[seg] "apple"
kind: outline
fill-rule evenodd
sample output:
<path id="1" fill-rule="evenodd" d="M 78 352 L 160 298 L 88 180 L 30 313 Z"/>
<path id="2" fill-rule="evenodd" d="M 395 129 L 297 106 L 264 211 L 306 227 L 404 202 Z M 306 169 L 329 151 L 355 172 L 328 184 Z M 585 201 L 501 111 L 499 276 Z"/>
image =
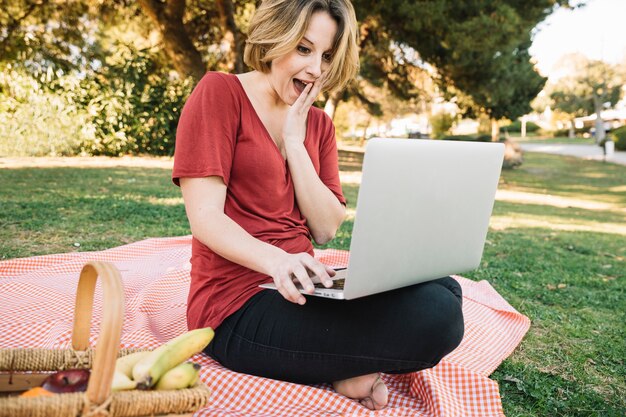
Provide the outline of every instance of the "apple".
<path id="1" fill-rule="evenodd" d="M 90 375 L 90 371 L 86 369 L 71 369 L 57 372 L 47 377 L 42 383 L 41 387 L 53 393 L 61 393 L 82 392 L 86 391 Z"/>

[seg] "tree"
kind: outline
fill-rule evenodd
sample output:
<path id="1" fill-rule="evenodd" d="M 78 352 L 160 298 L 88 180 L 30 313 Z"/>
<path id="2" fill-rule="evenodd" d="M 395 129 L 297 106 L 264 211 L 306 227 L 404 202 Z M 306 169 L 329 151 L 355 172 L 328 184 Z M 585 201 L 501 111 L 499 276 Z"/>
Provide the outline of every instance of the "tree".
<path id="1" fill-rule="evenodd" d="M 569 120 L 569 132 L 568 136 L 572 139 L 575 135 L 575 127 L 574 118 L 581 117 L 593 113 L 593 103 L 585 98 L 584 86 L 583 86 L 570 77 L 561 79 L 557 83 L 548 86 L 550 100 L 553 108 L 568 116 Z"/>
<path id="2" fill-rule="evenodd" d="M 527 103 L 544 81 L 533 71 L 528 56 L 530 30 L 558 5 L 567 5 L 569 0 L 483 0 L 479 2 L 452 2 L 448 0 L 353 0 L 360 25 L 361 69 L 360 77 L 339 95 L 326 98 L 329 114 L 339 101 L 354 98 L 375 115 L 382 115 L 382 108 L 371 87 L 386 91 L 402 101 L 426 96 L 418 81 L 429 74 L 425 70 L 428 63 L 436 68 L 439 86 L 445 91 L 464 92 L 467 112 L 486 112 L 494 121 L 502 117 L 512 118 L 527 108 Z M 135 32 L 143 41 L 132 38 L 133 49 L 154 51 L 150 59 L 160 72 L 173 68 L 181 78 L 189 77 L 196 81 L 208 70 L 243 72 L 242 54 L 248 22 L 259 0 L 116 0 L 110 1 L 58 0 L 3 0 L 0 37 L 0 65 L 22 66 L 36 77 L 51 69 L 79 73 L 81 77 L 102 78 L 114 49 L 105 47 L 108 31 L 124 18 L 130 18 L 138 26 Z M 120 33 L 112 37 L 124 38 Z"/>
<path id="3" fill-rule="evenodd" d="M 440 74 L 439 83 L 444 90 L 463 92 L 470 100 L 462 100 L 466 105 L 464 109 L 468 113 L 486 112 L 494 121 L 502 117 L 515 118 L 530 110 L 528 103 L 541 89 L 545 80 L 534 71 L 528 52 L 531 30 L 557 6 L 568 6 L 568 0 L 537 0 L 520 2 L 515 0 L 482 1 L 480 5 L 470 2 L 392 0 L 368 5 L 381 15 L 383 22 L 389 22 L 390 36 L 396 41 L 410 46 L 418 51 L 422 59 L 434 65 Z"/>
<path id="4" fill-rule="evenodd" d="M 163 2 L 156 0 L 139 0 L 142 10 L 148 15 L 160 32 L 163 43 L 163 48 L 171 60 L 173 65 L 179 73 L 188 75 L 199 81 L 206 71 L 200 52 L 196 49 L 185 28 L 183 21 L 186 5 L 184 0 L 170 0 Z"/>
<path id="5" fill-rule="evenodd" d="M 64 1 L 42 0 L 38 2 L 22 0 L 3 1 L 0 10 L 0 63 L 9 63 L 22 65 L 34 73 L 45 71 L 49 67 L 61 70 L 66 73 L 82 66 L 88 66 L 89 62 L 82 60 L 89 45 L 86 39 L 93 35 L 94 27 L 91 18 L 82 18 L 86 16 L 95 17 L 95 9 L 87 3 L 82 1 Z"/>
<path id="6" fill-rule="evenodd" d="M 550 96 L 553 102 L 554 107 L 570 115 L 571 119 L 596 113 L 596 142 L 603 143 L 605 136 L 605 130 L 601 114 L 605 106 L 614 106 L 620 99 L 624 80 L 619 67 L 601 61 L 591 60 L 577 56 L 571 56 L 562 65 L 568 67 L 570 73 L 549 86 Z"/>

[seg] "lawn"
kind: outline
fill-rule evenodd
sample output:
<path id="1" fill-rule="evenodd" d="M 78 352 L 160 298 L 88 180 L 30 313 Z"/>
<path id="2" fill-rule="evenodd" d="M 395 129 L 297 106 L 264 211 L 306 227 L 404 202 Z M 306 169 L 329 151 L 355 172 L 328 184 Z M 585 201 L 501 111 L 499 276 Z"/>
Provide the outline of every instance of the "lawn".
<path id="1" fill-rule="evenodd" d="M 511 134 L 510 138 L 516 142 L 525 143 L 553 144 L 596 144 L 595 139 L 591 137 L 589 138 L 584 138 L 579 136 L 572 138 L 564 136 L 554 137 L 546 137 L 531 135 L 524 137 L 519 136 L 519 134 Z"/>
<path id="2" fill-rule="evenodd" d="M 626 167 L 551 155 L 528 153 L 521 168 L 503 173 L 481 268 L 465 275 L 471 279 L 486 279 L 518 310 L 531 318 L 532 326 L 524 341 L 492 376 L 499 383 L 506 416 L 624 416 L 626 412 L 626 300 L 624 292 L 626 245 Z M 21 167 L 21 162 L 0 160 L 0 259 L 62 252 L 99 250 L 151 237 L 186 235 L 189 230 L 179 189 L 171 183 L 169 160 L 154 161 L 141 159 L 119 160 L 96 159 L 94 163 L 84 161 L 55 166 L 48 160 L 30 160 L 30 167 Z M 352 210 L 358 193 L 360 159 L 358 155 L 342 152 L 341 165 L 344 190 Z M 351 215 L 329 246 L 344 249 L 350 247 Z"/>

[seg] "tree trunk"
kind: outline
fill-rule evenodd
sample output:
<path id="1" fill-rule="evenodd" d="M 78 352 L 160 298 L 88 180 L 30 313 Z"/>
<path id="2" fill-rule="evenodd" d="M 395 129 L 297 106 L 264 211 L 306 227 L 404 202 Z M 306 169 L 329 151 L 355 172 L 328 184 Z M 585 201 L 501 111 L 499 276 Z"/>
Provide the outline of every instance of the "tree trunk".
<path id="1" fill-rule="evenodd" d="M 594 93 L 593 97 L 594 105 L 596 116 L 595 126 L 595 130 L 596 144 L 600 144 L 604 141 L 605 137 L 604 123 L 602 117 L 602 108 L 603 104 L 599 96 Z"/>
<path id="2" fill-rule="evenodd" d="M 217 0 L 217 6 L 220 16 L 221 27 L 227 29 L 224 35 L 224 39 L 230 44 L 230 60 L 234 68 L 234 72 L 239 74 L 245 72 L 245 65 L 243 61 L 243 55 L 245 44 L 245 37 L 237 26 L 234 18 L 235 8 L 232 0 Z"/>
<path id="3" fill-rule="evenodd" d="M 499 139 L 499 130 L 498 121 L 495 119 L 491 119 L 491 139 L 493 142 L 497 142 Z"/>
<path id="4" fill-rule="evenodd" d="M 569 123 L 569 128 L 568 137 L 570 138 L 574 138 L 575 136 L 575 119 L 571 119 Z"/>
<path id="5" fill-rule="evenodd" d="M 360 139 L 360 146 L 363 147 L 367 139 L 367 132 L 371 124 L 372 120 L 372 116 L 370 115 L 368 115 L 368 117 L 367 121 L 363 130 L 363 133 Z"/>
<path id="6" fill-rule="evenodd" d="M 524 138 L 526 137 L 526 128 L 527 126 L 526 115 L 523 115 L 521 121 L 521 137 Z"/>
<path id="7" fill-rule="evenodd" d="M 161 35 L 163 42 L 163 49 L 171 60 L 174 67 L 179 74 L 184 77 L 189 76 L 193 77 L 197 82 L 203 77 L 206 72 L 206 67 L 202 60 L 202 56 L 196 48 L 185 29 L 183 22 L 183 17 L 186 5 L 184 0 L 166 0 L 164 3 L 159 0 L 139 0 L 142 9 L 156 25 Z"/>

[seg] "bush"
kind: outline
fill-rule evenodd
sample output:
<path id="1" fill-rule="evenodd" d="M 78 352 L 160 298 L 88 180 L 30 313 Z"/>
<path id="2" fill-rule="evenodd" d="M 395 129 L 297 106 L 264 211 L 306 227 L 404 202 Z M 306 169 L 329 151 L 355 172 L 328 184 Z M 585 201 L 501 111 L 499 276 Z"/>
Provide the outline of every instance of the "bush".
<path id="1" fill-rule="evenodd" d="M 615 143 L 615 149 L 623 151 L 626 151 L 626 126 L 623 126 L 619 128 L 612 131 L 609 135 L 609 136 Z"/>
<path id="2" fill-rule="evenodd" d="M 42 86 L 40 81 L 22 71 L 7 67 L 0 74 L 0 156 L 56 156 L 79 154 L 82 142 L 94 140 L 96 127 L 89 112 L 74 99 L 81 92 L 77 81 L 68 76 L 59 76 L 49 71 L 41 76 L 44 81 L 55 79 L 65 93 L 59 95 Z"/>
<path id="3" fill-rule="evenodd" d="M 568 137 L 569 135 L 569 128 L 565 129 L 560 129 L 549 132 L 547 133 L 550 135 L 554 137 Z M 589 129 L 587 128 L 575 128 L 574 131 L 575 136 L 581 136 L 585 133 L 587 133 Z"/>
<path id="4" fill-rule="evenodd" d="M 452 127 L 454 123 L 454 117 L 447 113 L 443 112 L 441 113 L 433 114 L 429 120 L 432 129 L 431 134 L 433 138 L 441 139 L 449 132 Z"/>
<path id="5" fill-rule="evenodd" d="M 450 135 L 442 137 L 443 140 L 462 141 L 468 141 L 487 142 L 491 142 L 491 135 L 481 134 L 479 135 Z"/>
<path id="6" fill-rule="evenodd" d="M 512 133 L 510 132 L 521 133 L 521 120 L 517 120 L 508 125 L 500 127 L 500 132 L 502 133 L 507 132 Z M 528 133 L 537 132 L 541 127 L 532 122 L 526 122 L 526 132 Z"/>
<path id="7" fill-rule="evenodd" d="M 83 75 L 55 73 L 51 70 L 35 75 L 8 66 L 0 70 L 0 156 L 29 156 L 90 154 L 95 155 L 113 155 L 148 153 L 158 155 L 173 155 L 175 134 L 178 119 L 184 103 L 194 86 L 191 79 L 172 79 L 167 69 L 159 66 L 155 55 L 149 51 L 129 50 L 126 57 L 117 64 L 105 66 L 99 72 Z"/>
<path id="8" fill-rule="evenodd" d="M 153 55 L 148 51 L 129 50 L 129 58 L 120 64 L 108 66 L 101 76 L 97 78 L 97 87 L 91 93 L 86 104 L 95 121 L 97 128 L 95 140 L 83 143 L 83 147 L 88 153 L 96 155 L 118 155 L 131 153 L 136 154 L 172 155 L 174 150 L 175 134 L 178 119 L 183 106 L 193 87 L 192 79 L 179 80 L 171 79 L 167 70 L 158 66 Z"/>

